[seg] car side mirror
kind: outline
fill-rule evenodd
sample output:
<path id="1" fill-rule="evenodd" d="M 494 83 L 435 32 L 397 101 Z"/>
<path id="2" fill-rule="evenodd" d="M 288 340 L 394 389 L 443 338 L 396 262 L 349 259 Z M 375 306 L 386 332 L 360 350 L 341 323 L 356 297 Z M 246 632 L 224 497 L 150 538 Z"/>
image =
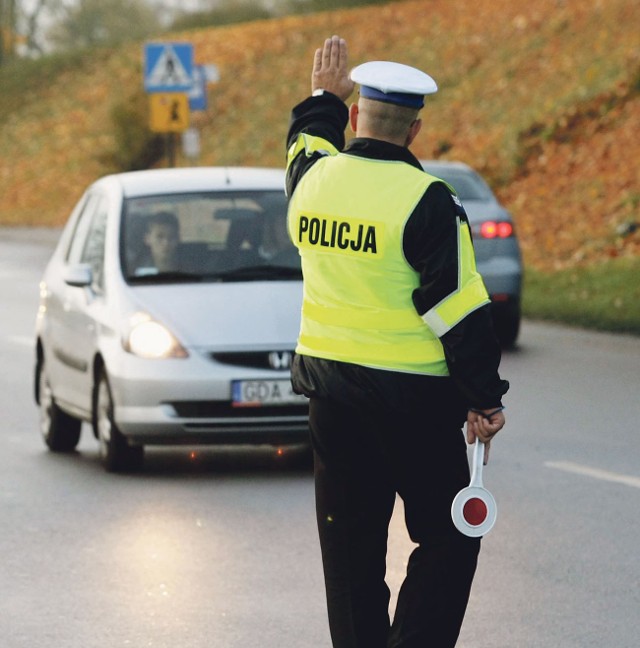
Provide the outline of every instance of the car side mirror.
<path id="1" fill-rule="evenodd" d="M 64 281 L 67 285 L 75 287 L 90 287 L 93 282 L 93 272 L 91 266 L 88 264 L 75 264 L 68 267 L 64 275 Z"/>

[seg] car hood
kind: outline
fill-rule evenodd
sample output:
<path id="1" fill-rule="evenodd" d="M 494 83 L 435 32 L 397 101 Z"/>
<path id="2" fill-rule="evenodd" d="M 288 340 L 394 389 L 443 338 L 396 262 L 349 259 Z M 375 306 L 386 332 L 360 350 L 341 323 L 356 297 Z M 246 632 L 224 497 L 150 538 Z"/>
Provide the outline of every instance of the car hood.
<path id="1" fill-rule="evenodd" d="M 185 347 L 214 350 L 253 349 L 264 347 L 294 347 L 299 331 L 302 296 L 302 281 L 271 281 L 267 282 L 248 282 L 177 284 L 132 287 L 138 308 L 167 326 Z"/>

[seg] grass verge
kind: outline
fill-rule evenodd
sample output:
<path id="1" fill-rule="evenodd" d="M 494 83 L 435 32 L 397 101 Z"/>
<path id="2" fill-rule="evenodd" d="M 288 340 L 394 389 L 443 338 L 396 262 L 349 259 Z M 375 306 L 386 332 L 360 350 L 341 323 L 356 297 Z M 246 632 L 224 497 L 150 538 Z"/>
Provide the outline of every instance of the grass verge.
<path id="1" fill-rule="evenodd" d="M 640 335 L 640 258 L 613 259 L 598 265 L 549 273 L 528 269 L 525 276 L 523 295 L 523 314 L 526 318 L 550 321 L 603 331 Z"/>

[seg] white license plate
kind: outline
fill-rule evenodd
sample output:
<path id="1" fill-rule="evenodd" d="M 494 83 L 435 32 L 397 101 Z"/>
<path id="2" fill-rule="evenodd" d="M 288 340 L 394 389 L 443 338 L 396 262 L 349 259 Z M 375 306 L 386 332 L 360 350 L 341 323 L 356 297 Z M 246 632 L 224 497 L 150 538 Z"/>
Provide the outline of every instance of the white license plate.
<path id="1" fill-rule="evenodd" d="M 232 406 L 239 407 L 272 406 L 276 405 L 299 404 L 307 402 L 306 396 L 299 395 L 293 392 L 290 380 L 287 379 L 283 380 L 254 380 L 232 381 Z"/>

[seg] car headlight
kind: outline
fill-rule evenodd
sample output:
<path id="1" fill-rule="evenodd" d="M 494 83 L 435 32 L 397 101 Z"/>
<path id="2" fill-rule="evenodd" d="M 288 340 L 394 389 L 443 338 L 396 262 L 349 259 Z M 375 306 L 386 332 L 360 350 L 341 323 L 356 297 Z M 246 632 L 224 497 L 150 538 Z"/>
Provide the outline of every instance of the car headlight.
<path id="1" fill-rule="evenodd" d="M 136 314 L 131 319 L 128 331 L 123 341 L 124 348 L 135 355 L 149 359 L 184 358 L 188 356 L 187 352 L 165 326 L 144 314 Z"/>

